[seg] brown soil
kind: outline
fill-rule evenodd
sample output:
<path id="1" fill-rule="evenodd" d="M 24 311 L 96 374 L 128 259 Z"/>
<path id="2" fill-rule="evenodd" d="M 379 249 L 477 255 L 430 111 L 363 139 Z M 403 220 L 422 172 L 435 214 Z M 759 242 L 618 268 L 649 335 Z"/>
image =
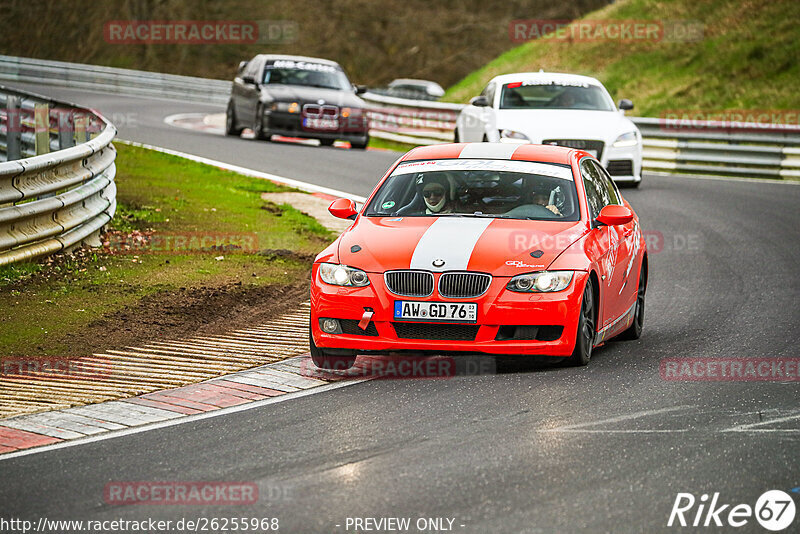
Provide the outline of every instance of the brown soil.
<path id="1" fill-rule="evenodd" d="M 91 323 L 79 332 L 66 334 L 62 340 L 69 349 L 69 354 L 79 357 L 106 350 L 124 347 L 161 339 L 172 339 L 202 334 L 220 334 L 247 327 L 263 324 L 275 317 L 297 308 L 300 303 L 308 299 L 310 279 L 306 278 L 288 286 L 272 286 L 248 288 L 239 284 L 217 287 L 205 287 L 161 293 L 144 298 L 135 306 Z"/>

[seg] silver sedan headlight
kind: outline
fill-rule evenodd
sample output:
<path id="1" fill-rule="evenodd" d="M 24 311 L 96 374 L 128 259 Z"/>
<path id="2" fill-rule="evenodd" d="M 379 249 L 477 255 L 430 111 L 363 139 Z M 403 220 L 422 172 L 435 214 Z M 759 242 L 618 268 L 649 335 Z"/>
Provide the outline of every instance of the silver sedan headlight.
<path id="1" fill-rule="evenodd" d="M 327 284 L 339 286 L 362 287 L 366 286 L 370 284 L 368 276 L 365 271 L 345 265 L 326 263 L 321 263 L 319 269 L 321 279 Z"/>
<path id="2" fill-rule="evenodd" d="M 574 275 L 574 271 L 542 271 L 514 276 L 507 284 L 507 289 L 516 292 L 529 292 L 533 293 L 542 292 L 555 292 L 564 290 L 568 287 Z"/>

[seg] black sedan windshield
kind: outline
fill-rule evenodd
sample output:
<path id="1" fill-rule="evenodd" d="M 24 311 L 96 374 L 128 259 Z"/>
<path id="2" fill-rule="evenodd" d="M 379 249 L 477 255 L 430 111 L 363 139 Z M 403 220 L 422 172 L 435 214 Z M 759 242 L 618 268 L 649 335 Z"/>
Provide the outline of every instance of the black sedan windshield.
<path id="1" fill-rule="evenodd" d="M 343 72 L 335 69 L 325 70 L 313 70 L 297 68 L 277 68 L 269 65 L 265 70 L 263 85 L 279 84 L 312 87 L 340 90 L 351 90 L 351 85 L 347 78 Z"/>

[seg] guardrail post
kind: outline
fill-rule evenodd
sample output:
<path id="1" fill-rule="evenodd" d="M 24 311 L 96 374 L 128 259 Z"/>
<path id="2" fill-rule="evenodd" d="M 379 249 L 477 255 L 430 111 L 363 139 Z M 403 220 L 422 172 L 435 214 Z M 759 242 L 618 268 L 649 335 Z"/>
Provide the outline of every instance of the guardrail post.
<path id="1" fill-rule="evenodd" d="M 45 154 L 50 152 L 50 139 L 49 108 L 48 104 L 37 104 L 34 105 L 34 122 L 35 144 L 35 155 Z"/>
<path id="2" fill-rule="evenodd" d="M 9 95 L 6 102 L 7 114 L 7 127 L 6 142 L 7 146 L 6 151 L 8 161 L 21 159 L 21 132 L 20 99 L 18 96 Z"/>
<path id="3" fill-rule="evenodd" d="M 60 109 L 58 115 L 58 137 L 59 149 L 61 150 L 75 146 L 74 131 L 72 121 L 72 112 L 66 109 Z"/>
<path id="4" fill-rule="evenodd" d="M 76 114 L 73 119 L 74 129 L 74 139 L 76 144 L 80 144 L 88 141 L 87 130 L 88 118 L 82 115 Z"/>

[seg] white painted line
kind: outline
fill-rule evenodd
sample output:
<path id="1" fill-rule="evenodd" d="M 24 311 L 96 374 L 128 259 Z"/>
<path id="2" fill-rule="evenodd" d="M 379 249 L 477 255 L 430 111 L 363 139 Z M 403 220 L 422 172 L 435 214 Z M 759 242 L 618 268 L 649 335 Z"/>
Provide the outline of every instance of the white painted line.
<path id="1" fill-rule="evenodd" d="M 10 420 L 2 421 L 2 426 L 26 431 L 44 435 L 61 439 L 74 439 L 84 437 L 85 434 L 73 431 L 33 422 L 27 418 L 18 421 Z"/>
<path id="2" fill-rule="evenodd" d="M 285 384 L 302 389 L 322 385 L 327 382 L 319 380 L 300 376 L 295 374 L 273 369 L 259 369 L 257 373 Z"/>
<path id="3" fill-rule="evenodd" d="M 338 197 L 348 198 L 361 203 L 365 202 L 366 198 L 361 196 L 289 178 L 254 170 L 239 166 L 191 154 L 141 143 L 124 140 L 117 138 L 114 142 L 143 148 L 179 157 L 200 163 L 239 173 L 245 175 L 269 180 L 287 185 L 303 191 L 321 193 Z"/>
<path id="4" fill-rule="evenodd" d="M 694 406 L 679 406 L 654 410 L 641 411 L 596 421 L 566 425 L 550 429 L 543 429 L 543 431 L 551 432 L 574 431 L 583 432 L 581 431 L 598 432 L 597 430 L 578 430 L 590 426 L 608 424 L 636 419 L 666 413 L 694 409 Z"/>
<path id="5" fill-rule="evenodd" d="M 149 424 L 121 430 L 112 431 L 102 434 L 19 451 L 0 455 L 0 462 L 11 459 L 89 443 L 97 442 L 158 429 L 170 427 L 199 420 L 217 417 L 261 407 L 270 404 L 278 403 L 359 383 L 368 379 L 337 382 L 318 387 L 286 394 L 258 401 L 199 414 L 182 416 L 176 419 Z"/>
<path id="6" fill-rule="evenodd" d="M 723 432 L 800 432 L 799 428 L 787 429 L 778 428 L 776 429 L 767 429 L 755 428 L 758 427 L 800 419 L 800 414 L 794 414 L 794 415 L 753 423 L 745 424 L 723 430 Z"/>
<path id="7" fill-rule="evenodd" d="M 262 376 L 244 375 L 236 374 L 234 375 L 225 376 L 225 380 L 227 380 L 260 387 L 286 392 L 296 392 L 299 388 L 279 383 L 273 380 L 270 380 Z"/>

